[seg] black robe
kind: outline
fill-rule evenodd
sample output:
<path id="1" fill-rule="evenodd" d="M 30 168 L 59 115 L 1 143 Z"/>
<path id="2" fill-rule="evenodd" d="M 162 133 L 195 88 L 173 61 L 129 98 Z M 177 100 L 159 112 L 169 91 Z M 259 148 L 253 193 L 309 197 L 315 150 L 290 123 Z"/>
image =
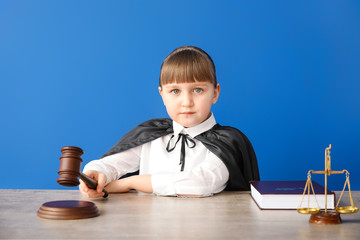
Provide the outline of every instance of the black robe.
<path id="1" fill-rule="evenodd" d="M 242 132 L 235 128 L 227 126 L 223 126 L 216 124 L 209 130 L 195 137 L 198 140 L 203 143 L 204 146 L 222 160 L 226 166 L 229 172 L 229 180 L 227 184 L 226 190 L 250 190 L 250 181 L 260 180 L 256 155 L 250 142 L 246 136 Z M 100 158 L 124 151 L 151 141 L 163 136 L 173 133 L 172 120 L 167 118 L 160 118 L 158 119 L 151 119 L 137 126 L 126 134 L 108 151 Z"/>

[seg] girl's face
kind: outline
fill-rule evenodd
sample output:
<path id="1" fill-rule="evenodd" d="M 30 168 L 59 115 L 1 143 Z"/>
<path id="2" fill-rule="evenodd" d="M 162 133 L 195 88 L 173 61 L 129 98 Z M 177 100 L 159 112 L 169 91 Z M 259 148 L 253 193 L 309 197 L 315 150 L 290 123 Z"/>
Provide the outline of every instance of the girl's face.
<path id="1" fill-rule="evenodd" d="M 207 119 L 210 115 L 211 106 L 216 103 L 219 96 L 220 88 L 219 83 L 215 88 L 213 83 L 209 82 L 193 82 L 191 83 L 174 83 L 166 84 L 160 87 L 159 88 L 159 92 L 162 97 L 164 104 L 171 119 L 178 123 L 187 128 L 195 126 L 201 123 Z"/>

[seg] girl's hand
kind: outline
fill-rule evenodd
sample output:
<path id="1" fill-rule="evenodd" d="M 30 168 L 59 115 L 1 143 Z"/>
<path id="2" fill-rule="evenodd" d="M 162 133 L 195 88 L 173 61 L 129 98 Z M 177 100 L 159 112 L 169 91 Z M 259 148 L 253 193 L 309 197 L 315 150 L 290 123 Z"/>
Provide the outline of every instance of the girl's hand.
<path id="1" fill-rule="evenodd" d="M 105 185 L 106 179 L 106 175 L 103 173 L 96 171 L 91 170 L 84 173 L 85 174 L 96 181 L 97 181 L 98 185 L 96 190 L 90 189 L 81 179 L 80 182 L 79 189 L 81 193 L 89 198 L 98 198 L 103 196 L 104 194 L 102 191 Z"/>

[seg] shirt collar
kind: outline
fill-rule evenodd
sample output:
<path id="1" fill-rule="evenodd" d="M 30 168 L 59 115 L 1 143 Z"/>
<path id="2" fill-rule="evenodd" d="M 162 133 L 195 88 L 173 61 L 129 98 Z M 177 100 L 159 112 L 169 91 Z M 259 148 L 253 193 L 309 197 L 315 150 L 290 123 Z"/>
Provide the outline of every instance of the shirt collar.
<path id="1" fill-rule="evenodd" d="M 174 121 L 173 120 L 173 125 L 174 135 L 176 136 L 180 133 L 188 134 L 191 138 L 193 138 L 202 133 L 209 130 L 210 129 L 216 124 L 216 121 L 214 116 L 212 112 L 211 115 L 208 119 L 201 123 L 193 127 L 187 128 L 184 127 L 178 123 Z"/>

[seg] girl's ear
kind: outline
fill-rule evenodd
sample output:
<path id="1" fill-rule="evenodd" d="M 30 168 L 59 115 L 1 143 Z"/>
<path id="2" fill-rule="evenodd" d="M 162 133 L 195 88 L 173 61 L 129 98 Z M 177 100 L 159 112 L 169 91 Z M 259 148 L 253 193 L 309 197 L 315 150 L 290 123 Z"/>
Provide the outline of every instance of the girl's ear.
<path id="1" fill-rule="evenodd" d="M 220 84 L 217 84 L 214 90 L 214 95 L 212 100 L 212 104 L 215 104 L 217 101 L 219 97 L 220 91 Z"/>
<path id="2" fill-rule="evenodd" d="M 164 100 L 164 98 L 162 88 L 160 85 L 158 88 L 159 93 L 161 96 L 163 102 L 166 107 Z"/>

